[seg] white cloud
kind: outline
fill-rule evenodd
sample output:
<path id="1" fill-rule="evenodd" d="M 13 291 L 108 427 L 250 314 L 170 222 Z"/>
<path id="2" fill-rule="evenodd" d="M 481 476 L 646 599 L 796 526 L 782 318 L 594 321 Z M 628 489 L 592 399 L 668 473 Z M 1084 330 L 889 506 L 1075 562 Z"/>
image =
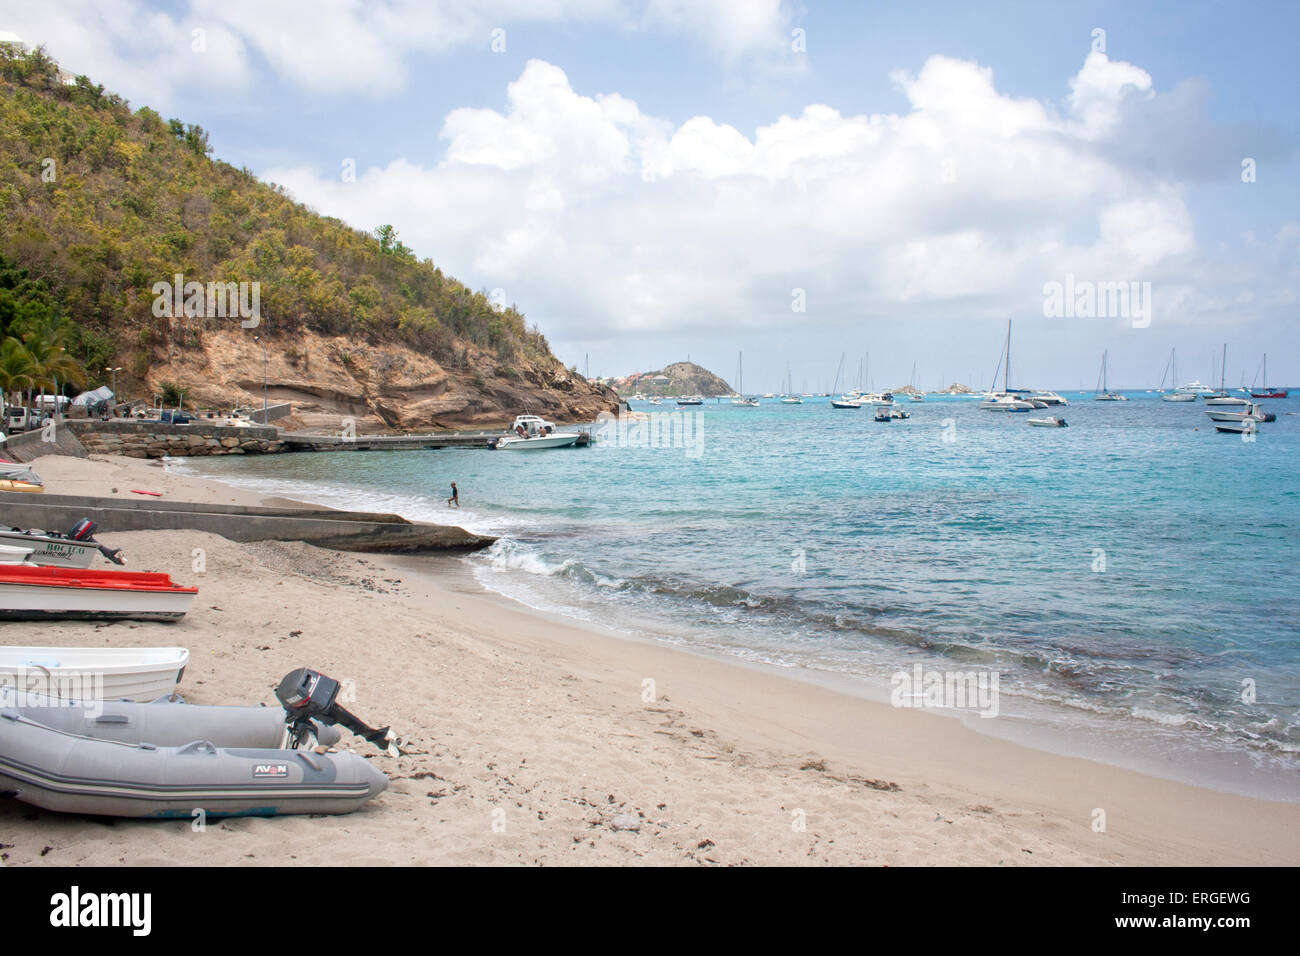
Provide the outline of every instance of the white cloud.
<path id="1" fill-rule="evenodd" d="M 848 116 L 819 103 L 760 127 L 751 135 L 702 115 L 674 126 L 620 95 L 576 92 L 561 68 L 533 60 L 507 89 L 505 109 L 454 109 L 444 121 L 445 155 L 433 165 L 398 161 L 344 184 L 303 169 L 268 170 L 266 175 L 317 207 L 364 227 L 392 220 L 407 241 L 474 286 L 502 286 L 558 339 L 631 330 L 771 326 L 790 322 L 791 288 L 805 287 L 822 323 L 893 313 L 1003 316 L 1041 310 L 1043 283 L 1070 274 L 1095 281 L 1154 281 L 1189 313 L 1220 308 L 1221 298 L 1204 291 L 1203 262 L 1180 182 L 1150 180 L 1091 147 L 1124 130 L 1120 104 L 1133 94 L 1156 97 L 1146 72 L 1092 55 L 1073 79 L 1064 108 L 999 93 L 990 69 L 935 55 L 914 75 L 894 75 L 911 106 L 904 113 Z"/>
<path id="2" fill-rule="evenodd" d="M 194 87 L 243 88 L 251 84 L 253 58 L 284 80 L 311 93 L 382 97 L 397 94 L 408 85 L 411 59 L 477 46 L 489 52 L 493 30 L 502 29 L 509 50 L 511 27 L 558 23 L 581 23 L 628 31 L 661 31 L 719 55 L 729 66 L 760 59 L 803 63 L 788 56 L 789 14 L 778 0 L 477 0 L 275 0 L 187 0 L 176 14 L 157 11 L 141 0 L 66 0 L 57 5 L 0 1 L 0 21 L 30 44 L 45 43 L 61 64 L 131 98 L 167 109 L 177 89 Z M 206 31 L 208 54 L 198 60 L 191 48 L 193 29 Z"/>

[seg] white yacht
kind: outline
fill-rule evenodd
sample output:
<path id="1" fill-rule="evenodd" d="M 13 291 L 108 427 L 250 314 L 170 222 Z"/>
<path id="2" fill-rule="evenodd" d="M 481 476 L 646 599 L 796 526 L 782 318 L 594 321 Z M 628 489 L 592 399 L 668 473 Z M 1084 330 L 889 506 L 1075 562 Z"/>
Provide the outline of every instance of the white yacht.
<path id="1" fill-rule="evenodd" d="M 556 426 L 538 416 L 525 414 L 517 416 L 509 433 L 498 438 L 492 444 L 493 448 L 501 450 L 533 450 L 573 446 L 579 439 L 582 433 L 556 431 Z"/>

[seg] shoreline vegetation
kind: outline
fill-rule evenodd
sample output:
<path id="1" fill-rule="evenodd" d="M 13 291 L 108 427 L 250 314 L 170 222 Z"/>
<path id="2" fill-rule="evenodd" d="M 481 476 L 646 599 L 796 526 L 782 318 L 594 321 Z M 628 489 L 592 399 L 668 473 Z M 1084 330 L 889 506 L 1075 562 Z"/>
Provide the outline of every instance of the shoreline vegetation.
<path id="1" fill-rule="evenodd" d="M 205 129 L 130 103 L 84 76 L 69 77 L 41 47 L 29 50 L 0 43 L 0 150 L 7 173 L 0 208 L 0 386 L 5 392 L 76 391 L 110 384 L 128 398 L 182 396 L 188 408 L 260 405 L 268 392 L 299 407 L 298 428 L 352 419 L 359 431 L 465 426 L 510 419 L 524 405 L 551 417 L 588 419 L 618 405 L 613 392 L 586 379 L 553 355 L 548 340 L 499 289 L 472 290 L 405 246 L 390 223 L 366 232 L 310 208 L 281 187 L 213 157 Z"/>
<path id="2" fill-rule="evenodd" d="M 391 779 L 391 789 L 357 814 L 328 818 L 248 818 L 213 822 L 197 833 L 188 821 L 105 821 L 39 811 L 11 799 L 0 800 L 5 864 L 96 865 L 632 864 L 753 865 L 1294 865 L 1300 861 L 1300 805 L 1232 795 L 1012 743 L 968 729 L 957 719 L 880 703 L 756 668 L 623 638 L 529 609 L 483 589 L 457 558 L 341 553 L 294 542 L 237 543 L 209 533 L 177 530 L 113 534 L 138 569 L 164 571 L 201 590 L 191 612 L 177 624 L 6 624 L 26 644 L 190 647 L 192 660 L 178 691 L 194 704 L 273 704 L 272 688 L 285 672 L 307 665 L 356 684 L 355 713 L 392 726 L 405 740 L 402 757 L 370 756 Z M 168 500 L 256 506 L 284 500 L 167 471 L 156 462 L 94 455 L 88 460 L 47 456 L 35 464 L 54 493 L 123 499 L 132 486 L 162 491 Z M 194 571 L 195 548 L 204 554 L 203 571 Z"/>

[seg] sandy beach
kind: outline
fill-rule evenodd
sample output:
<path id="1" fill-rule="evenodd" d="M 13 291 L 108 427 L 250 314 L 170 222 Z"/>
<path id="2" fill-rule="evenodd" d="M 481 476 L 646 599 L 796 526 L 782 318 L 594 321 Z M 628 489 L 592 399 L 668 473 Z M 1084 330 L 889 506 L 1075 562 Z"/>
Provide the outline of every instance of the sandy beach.
<path id="1" fill-rule="evenodd" d="M 528 609 L 481 589 L 458 557 L 392 557 L 334 552 L 295 543 L 240 544 L 198 532 L 158 531 L 103 536 L 130 556 L 132 569 L 162 571 L 201 590 L 192 611 L 178 624 L 4 623 L 0 635 L 9 644 L 100 646 L 184 645 L 192 655 L 180 692 L 194 704 L 274 704 L 272 689 L 286 672 L 305 665 L 356 683 L 355 713 L 373 724 L 390 724 L 403 739 L 403 757 L 382 756 L 356 738 L 345 745 L 371 757 L 391 779 L 391 789 L 361 811 L 347 816 L 234 819 L 195 832 L 187 821 L 106 820 L 57 815 L 0 797 L 0 849 L 5 865 L 501 864 L 882 865 L 1294 865 L 1300 862 L 1300 805 L 1229 795 L 998 740 L 937 714 L 898 709 L 771 672 L 620 637 Z M 146 460 L 46 458 L 33 463 L 51 493 L 131 497 L 130 488 L 156 490 L 173 500 L 257 504 L 268 500 L 247 491 L 176 474 Z M 1105 831 L 1093 829 L 1096 809 L 1105 810 Z"/>

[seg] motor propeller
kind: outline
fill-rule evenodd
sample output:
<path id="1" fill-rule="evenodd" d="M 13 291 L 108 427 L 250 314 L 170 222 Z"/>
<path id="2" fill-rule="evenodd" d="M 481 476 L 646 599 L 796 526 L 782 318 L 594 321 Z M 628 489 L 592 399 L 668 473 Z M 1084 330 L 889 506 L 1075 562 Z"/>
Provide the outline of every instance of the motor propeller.
<path id="1" fill-rule="evenodd" d="M 313 719 L 327 725 L 337 724 L 368 741 L 391 756 L 399 756 L 395 737 L 389 727 L 371 728 L 336 701 L 341 687 L 338 681 L 309 668 L 299 668 L 284 677 L 275 692 L 286 712 L 286 722 L 290 727 L 291 744 L 295 749 L 315 735 L 311 725 Z"/>
<path id="2" fill-rule="evenodd" d="M 118 565 L 124 565 L 127 560 L 120 555 L 121 548 L 109 548 L 95 539 L 94 534 L 97 529 L 97 524 L 89 519 L 83 518 L 76 523 L 66 535 L 69 539 L 95 545 L 101 554 L 108 560 Z"/>

